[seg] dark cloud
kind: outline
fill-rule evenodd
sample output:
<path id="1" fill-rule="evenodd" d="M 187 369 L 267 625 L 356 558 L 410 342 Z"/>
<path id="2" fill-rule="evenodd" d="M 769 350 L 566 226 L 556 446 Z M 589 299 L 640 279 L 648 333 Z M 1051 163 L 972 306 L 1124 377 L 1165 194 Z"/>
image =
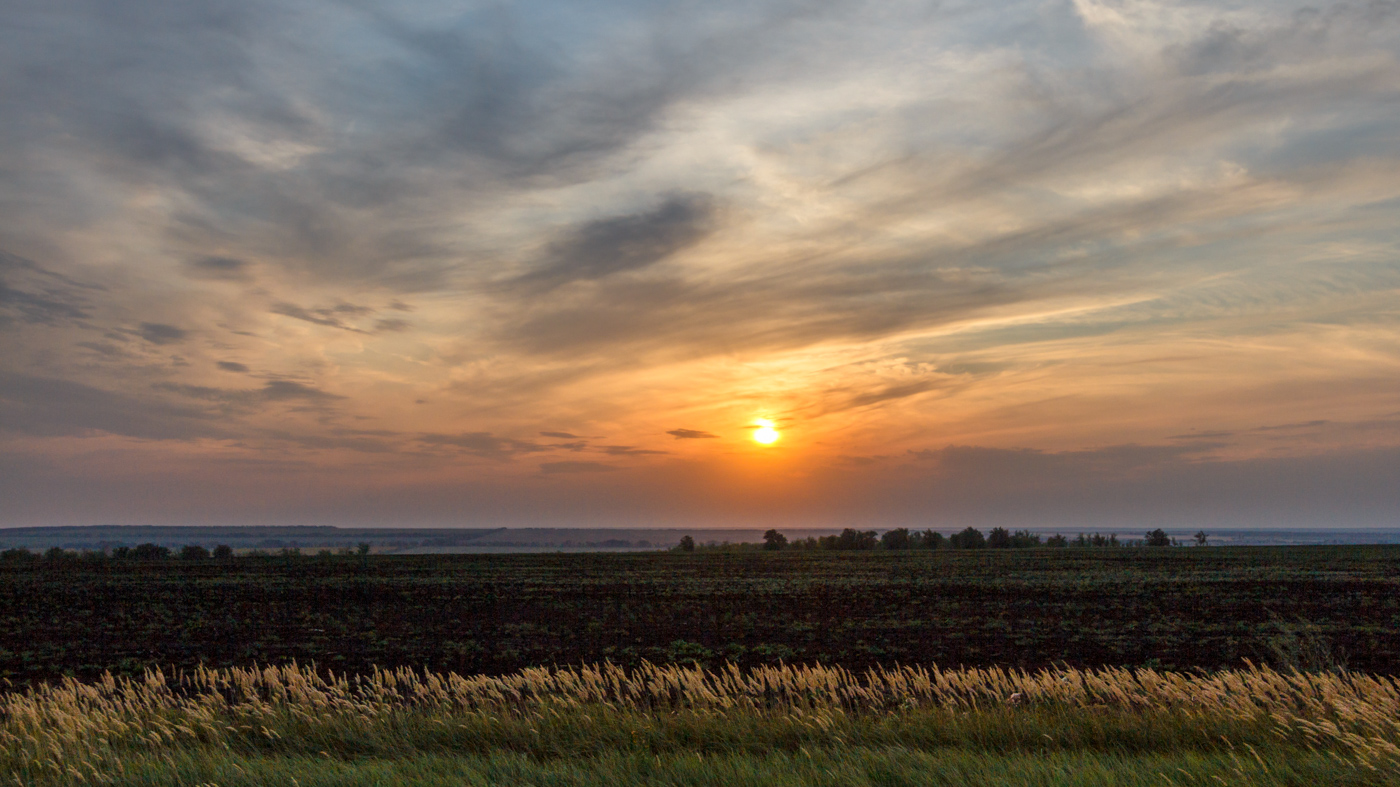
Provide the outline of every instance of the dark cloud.
<path id="1" fill-rule="evenodd" d="M 591 461 L 561 461 L 557 462 L 540 463 L 540 471 L 545 474 L 569 474 L 610 472 L 620 470 L 617 466 Z"/>
<path id="2" fill-rule="evenodd" d="M 0 429 L 27 435 L 46 436 L 67 436 L 101 432 L 144 439 L 167 440 L 186 440 L 202 437 L 225 436 L 225 429 L 214 420 L 214 416 L 196 408 L 177 406 L 155 399 L 140 398 L 71 381 L 30 376 L 0 371 Z"/>
<path id="3" fill-rule="evenodd" d="M 188 331 L 172 325 L 160 323 L 146 323 L 142 322 L 137 332 L 140 337 L 153 344 L 164 345 L 182 342 L 188 337 Z"/>
<path id="4" fill-rule="evenodd" d="M 563 439 L 581 439 L 580 436 L 566 432 L 548 431 L 543 431 L 539 433 L 542 436 Z"/>
<path id="5" fill-rule="evenodd" d="M 1258 432 L 1281 431 L 1286 431 L 1315 428 L 1329 424 L 1329 420 L 1313 420 L 1304 422 L 1261 426 L 1250 431 Z"/>
<path id="6" fill-rule="evenodd" d="M 468 432 L 457 434 L 425 434 L 418 437 L 418 441 L 429 445 L 454 447 L 477 456 L 503 461 L 519 454 L 535 453 L 550 450 L 549 447 L 530 442 L 495 436 L 488 432 Z"/>
<path id="7" fill-rule="evenodd" d="M 360 316 L 373 312 L 371 308 L 346 304 L 342 304 L 329 308 L 308 309 L 288 302 L 279 302 L 272 305 L 270 312 L 315 324 L 338 328 L 344 330 L 363 333 L 364 331 L 347 324 L 341 319 L 340 315 Z"/>
<path id="8" fill-rule="evenodd" d="M 216 364 L 219 369 L 226 371 L 238 373 L 247 373 L 251 370 L 244 364 L 236 362 L 220 361 Z"/>
<path id="9" fill-rule="evenodd" d="M 342 399 L 346 397 L 328 393 L 306 385 L 292 381 L 282 380 L 274 380 L 266 383 L 261 392 L 264 398 L 274 401 L 299 400 L 324 401 Z"/>
<path id="10" fill-rule="evenodd" d="M 376 321 L 373 329 L 377 332 L 404 332 L 410 330 L 412 326 L 410 322 L 400 319 L 389 318 Z"/>
<path id="11" fill-rule="evenodd" d="M 113 358 L 121 357 L 127 355 L 127 352 L 121 348 L 112 344 L 104 342 L 77 342 L 74 346 L 85 348 L 106 357 Z"/>
<path id="12" fill-rule="evenodd" d="M 672 435 L 677 439 L 715 439 L 719 436 L 704 431 L 681 428 L 667 431 L 666 434 Z"/>
<path id="13" fill-rule="evenodd" d="M 250 279 L 249 265 L 246 261 L 236 258 L 220 256 L 204 256 L 186 262 L 186 274 L 195 278 L 230 281 L 246 281 Z"/>
<path id="14" fill-rule="evenodd" d="M 297 382 L 284 380 L 271 380 L 261 388 L 249 389 L 231 389 L 166 382 L 154 383 L 153 388 L 194 399 L 238 407 L 252 408 L 267 402 L 277 402 L 298 401 L 312 403 L 327 403 L 345 398 Z"/>
<path id="15" fill-rule="evenodd" d="M 535 271 L 515 279 L 513 284 L 523 286 L 532 291 L 548 290 L 577 280 L 597 280 L 614 274 L 646 268 L 699 241 L 712 229 L 714 214 L 713 200 L 703 195 L 674 195 L 657 207 L 642 213 L 599 220 L 588 223 L 551 245 L 544 263 Z"/>
<path id="16" fill-rule="evenodd" d="M 598 446 L 597 449 L 610 455 L 626 456 L 637 455 L 650 455 L 665 454 L 669 452 L 659 450 L 641 449 L 633 446 L 615 445 L 609 445 L 607 446 Z"/>
<path id="17" fill-rule="evenodd" d="M 80 290 L 88 288 L 66 277 L 47 270 L 33 262 L 19 256 L 0 251 L 0 322 L 5 319 L 3 312 L 16 313 L 26 323 L 51 325 L 83 319 L 90 316 Z M 19 284 L 20 279 L 25 280 L 26 284 Z"/>

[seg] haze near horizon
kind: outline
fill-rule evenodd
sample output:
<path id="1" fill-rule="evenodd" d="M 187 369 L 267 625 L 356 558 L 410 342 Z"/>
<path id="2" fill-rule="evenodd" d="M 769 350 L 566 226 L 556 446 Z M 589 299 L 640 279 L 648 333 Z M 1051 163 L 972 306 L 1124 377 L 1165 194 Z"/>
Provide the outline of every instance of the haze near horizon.
<path id="1" fill-rule="evenodd" d="M 390 4 L 117 1 L 8 3 L 0 35 L 0 527 L 106 524 L 597 527 L 1120 527 L 1395 527 L 1400 518 L 1400 8 L 1394 2 L 890 2 Z"/>

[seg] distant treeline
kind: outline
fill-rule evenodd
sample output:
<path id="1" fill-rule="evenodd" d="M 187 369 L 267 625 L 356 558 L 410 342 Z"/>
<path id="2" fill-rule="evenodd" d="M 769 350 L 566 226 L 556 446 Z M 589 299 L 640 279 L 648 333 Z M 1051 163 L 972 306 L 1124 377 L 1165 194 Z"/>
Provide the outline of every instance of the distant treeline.
<path id="1" fill-rule="evenodd" d="M 188 561 L 229 560 L 235 557 L 235 550 L 227 545 L 216 545 L 212 551 L 200 545 L 185 545 L 177 551 L 151 542 L 131 547 L 121 546 L 106 550 L 99 549 L 69 550 L 56 546 L 42 552 L 35 552 L 25 548 L 11 548 L 0 551 L 0 562 L 25 562 L 43 560 L 56 563 L 73 562 L 99 562 L 109 560 L 165 560 L 176 559 Z M 370 543 L 360 543 L 353 549 L 346 547 L 333 552 L 327 548 L 316 553 L 318 557 L 358 555 L 362 556 L 370 554 Z M 272 553 L 256 549 L 243 553 L 247 557 L 271 557 L 300 558 L 305 556 L 300 549 L 292 547 Z"/>
<path id="2" fill-rule="evenodd" d="M 1179 542 L 1160 529 L 1149 530 L 1142 539 L 1119 539 L 1117 534 L 1079 534 L 1071 539 L 1059 533 L 1045 538 L 1039 534 L 1024 530 L 1012 532 L 998 526 L 985 534 L 972 526 L 948 536 L 929 529 L 921 531 L 898 527 L 880 534 L 873 530 L 844 529 L 840 534 L 789 540 L 778 530 L 766 531 L 763 544 L 698 544 L 689 536 L 683 537 L 676 550 L 685 552 L 764 549 L 769 551 L 790 550 L 922 550 L 955 549 L 1081 548 L 1156 547 L 1178 546 Z M 1202 530 L 1193 536 L 1193 542 L 1200 547 L 1208 544 L 1208 535 Z"/>

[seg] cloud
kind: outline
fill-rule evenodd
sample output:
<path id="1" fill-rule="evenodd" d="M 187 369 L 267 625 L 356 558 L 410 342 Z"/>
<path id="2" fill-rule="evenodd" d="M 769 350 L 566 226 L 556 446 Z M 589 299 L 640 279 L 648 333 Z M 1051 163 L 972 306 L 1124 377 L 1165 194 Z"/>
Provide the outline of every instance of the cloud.
<path id="1" fill-rule="evenodd" d="M 505 461 L 519 454 L 535 453 L 550 450 L 548 446 L 542 446 L 535 443 L 496 436 L 489 432 L 467 432 L 456 434 L 422 434 L 416 440 L 429 445 L 454 447 L 471 454 L 500 461 Z"/>
<path id="2" fill-rule="evenodd" d="M 547 431 L 543 431 L 539 433 L 542 436 L 563 439 L 581 439 L 580 436 L 567 432 Z"/>
<path id="3" fill-rule="evenodd" d="M 89 317 L 88 308 L 81 295 L 81 289 L 90 289 L 64 276 L 49 271 L 29 260 L 0 250 L 0 328 L 4 328 L 5 312 L 17 313 L 22 321 L 34 324 L 55 325 Z"/>
<path id="4" fill-rule="evenodd" d="M 622 469 L 616 466 L 598 462 L 588 461 L 560 461 L 540 463 L 540 471 L 545 474 L 569 474 L 613 472 Z"/>
<path id="5" fill-rule="evenodd" d="M 253 407 L 266 402 L 276 402 L 297 401 L 327 403 L 345 398 L 304 384 L 286 380 L 274 380 L 266 382 L 262 388 L 250 389 L 232 389 L 167 382 L 154 383 L 153 388 L 194 399 L 236 406 Z"/>
<path id="6" fill-rule="evenodd" d="M 633 446 L 617 445 L 609 445 L 607 446 L 599 446 L 597 449 L 610 455 L 624 456 L 665 454 L 669 452 L 664 451 L 638 448 Z"/>
<path id="7" fill-rule="evenodd" d="M 37 436 L 79 436 L 97 432 L 154 440 L 190 440 L 201 437 L 225 436 L 226 429 L 214 420 L 214 416 L 195 408 L 172 405 L 158 400 L 129 396 L 122 393 L 64 380 L 31 376 L 0 371 L 0 429 L 21 434 Z"/>
<path id="8" fill-rule="evenodd" d="M 251 370 L 244 364 L 236 362 L 220 361 L 215 364 L 220 369 L 226 371 L 238 373 L 247 373 Z"/>
<path id="9" fill-rule="evenodd" d="M 719 436 L 704 431 L 681 428 L 667 431 L 666 434 L 672 435 L 677 439 L 715 439 Z"/>
<path id="10" fill-rule="evenodd" d="M 326 401 L 346 398 L 345 397 L 329 393 L 297 382 L 284 380 L 274 380 L 266 383 L 260 393 L 264 398 L 274 401 L 297 400 Z"/>
<path id="11" fill-rule="evenodd" d="M 574 281 L 599 279 L 616 274 L 647 268 L 696 243 L 711 231 L 714 218 L 712 200 L 706 195 L 671 195 L 656 208 L 640 213 L 592 221 L 573 231 L 550 246 L 544 263 L 536 270 L 514 280 L 513 284 L 523 286 L 532 292 L 549 290 Z"/>
<path id="12" fill-rule="evenodd" d="M 400 319 L 389 318 L 376 321 L 374 325 L 374 330 L 378 332 L 404 332 L 410 330 L 412 326 L 410 322 Z"/>
<path id="13" fill-rule="evenodd" d="M 139 325 L 138 335 L 145 340 L 153 344 L 164 345 L 182 342 L 188 337 L 188 331 L 172 325 L 157 323 L 148 323 L 144 322 Z"/>
<path id="14" fill-rule="evenodd" d="M 340 318 L 343 316 L 362 316 L 373 312 L 372 308 L 343 303 L 327 308 L 309 309 L 287 302 L 276 302 L 269 308 L 272 313 L 319 325 L 355 332 L 363 333 L 365 332 L 346 323 Z M 397 320 L 382 321 L 394 324 L 401 322 Z"/>
<path id="15" fill-rule="evenodd" d="M 193 278 L 228 281 L 247 281 L 251 279 L 249 272 L 249 265 L 246 261 L 232 257 L 218 256 L 201 256 L 186 262 L 185 273 Z"/>

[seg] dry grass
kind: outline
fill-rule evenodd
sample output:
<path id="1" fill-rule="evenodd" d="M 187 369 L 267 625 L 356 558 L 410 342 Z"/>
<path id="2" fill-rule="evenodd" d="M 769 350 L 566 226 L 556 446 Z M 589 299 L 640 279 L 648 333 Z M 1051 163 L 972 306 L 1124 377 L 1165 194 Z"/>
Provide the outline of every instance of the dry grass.
<path id="1" fill-rule="evenodd" d="M 745 671 L 648 665 L 630 671 L 607 664 L 594 667 L 528 670 L 500 677 L 426 673 L 402 669 L 361 676 L 334 675 L 295 665 L 246 669 L 204 670 L 172 676 L 150 671 L 140 680 L 73 681 L 0 695 L 0 764 L 18 784 L 121 782 L 133 762 L 203 756 L 296 744 L 295 751 L 342 756 L 347 742 L 380 730 L 399 737 L 447 727 L 480 729 L 510 720 L 538 737 L 551 720 L 621 728 L 634 737 L 644 732 L 635 719 L 693 717 L 771 720 L 835 737 L 849 718 L 892 720 L 932 713 L 949 720 L 987 717 L 1012 725 L 1018 716 L 1049 718 L 1068 728 L 1100 718 L 1170 717 L 1176 725 L 1240 722 L 1295 750 L 1326 754 L 1342 766 L 1392 778 L 1400 771 L 1400 687 L 1394 679 L 1345 672 L 1285 673 L 1258 667 L 1203 675 L 1124 669 L 1024 671 L 1009 669 L 942 670 L 903 666 L 855 673 L 836 667 L 769 667 Z M 1267 767 L 1255 745 L 1225 737 L 1232 756 Z M 612 745 L 604 735 L 595 746 L 601 751 Z"/>

